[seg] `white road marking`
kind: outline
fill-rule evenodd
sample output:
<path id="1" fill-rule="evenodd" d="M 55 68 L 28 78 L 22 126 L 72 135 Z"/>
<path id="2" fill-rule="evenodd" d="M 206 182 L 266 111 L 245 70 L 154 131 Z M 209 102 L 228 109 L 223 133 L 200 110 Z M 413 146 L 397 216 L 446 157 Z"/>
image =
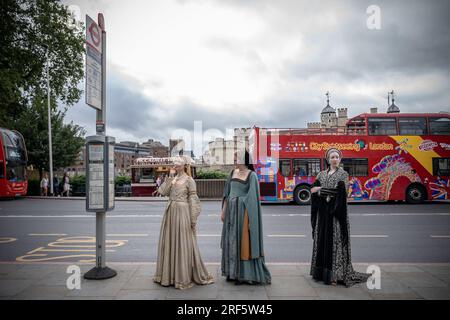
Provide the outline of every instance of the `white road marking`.
<path id="1" fill-rule="evenodd" d="M 93 218 L 96 216 L 94 215 L 38 215 L 40 216 L 32 215 L 6 215 L 4 216 L 0 216 L 0 218 Z"/>
<path id="2" fill-rule="evenodd" d="M 387 238 L 390 236 L 386 235 L 351 235 L 351 237 L 360 238 Z"/>
<path id="3" fill-rule="evenodd" d="M 58 233 L 52 234 L 40 234 L 32 233 L 27 235 L 32 236 L 65 236 L 68 234 L 56 234 Z"/>
<path id="4" fill-rule="evenodd" d="M 266 236 L 269 237 L 306 237 L 306 235 L 300 234 L 270 234 Z M 389 236 L 387 235 L 351 235 L 351 237 L 360 238 L 386 238 Z"/>
<path id="5" fill-rule="evenodd" d="M 450 214 L 450 213 L 351 213 L 348 215 L 353 216 L 449 216 Z M 306 217 L 310 217 L 310 216 L 309 212 L 308 214 L 263 214 L 263 216 L 284 217 L 293 217 L 297 216 Z"/>
<path id="6" fill-rule="evenodd" d="M 269 234 L 271 235 L 267 235 L 267 237 L 306 237 L 306 235 L 300 234 L 278 234 L 280 235 L 273 234 Z"/>
<path id="7" fill-rule="evenodd" d="M 303 234 L 269 234 L 265 237 L 278 238 L 299 237 L 303 238 L 307 236 Z M 146 237 L 150 234 L 107 234 L 107 236 L 114 237 L 118 236 L 129 237 Z M 360 238 L 388 238 L 388 235 L 351 235 L 351 237 Z M 68 234 L 28 234 L 31 236 L 65 236 Z M 220 237 L 222 234 L 197 234 L 198 237 Z M 450 235 L 432 235 L 429 237 L 436 238 L 450 238 Z"/>
<path id="8" fill-rule="evenodd" d="M 0 218 L 95 218 L 95 215 L 0 215 Z M 107 213 L 106 217 L 109 218 L 130 218 L 137 217 L 135 218 L 146 217 L 162 217 L 162 215 L 108 215 Z"/>
<path id="9" fill-rule="evenodd" d="M 449 216 L 450 214 L 450 213 L 363 213 L 359 214 L 351 214 L 349 215 L 358 216 L 424 216 L 422 215 L 429 216 Z"/>
<path id="10" fill-rule="evenodd" d="M 450 235 L 430 235 L 431 238 L 450 238 Z"/>
<path id="11" fill-rule="evenodd" d="M 107 236 L 111 236 L 113 237 L 118 236 L 135 237 L 146 237 L 150 235 L 148 234 L 107 234 Z"/>
<path id="12" fill-rule="evenodd" d="M 86 214 L 80 214 L 76 215 L 0 215 L 0 218 L 93 218 L 96 216 L 94 214 L 90 215 Z M 351 216 L 450 216 L 450 213 L 363 213 L 361 214 L 348 214 Z M 109 218 L 160 218 L 164 216 L 161 214 L 154 214 L 156 215 L 148 214 L 107 214 L 106 217 Z M 278 215 L 270 214 L 263 214 L 263 216 L 284 217 L 294 217 L 298 216 L 305 217 L 310 217 L 310 214 L 276 214 Z M 210 216 L 216 217 L 219 215 L 205 215 Z"/>

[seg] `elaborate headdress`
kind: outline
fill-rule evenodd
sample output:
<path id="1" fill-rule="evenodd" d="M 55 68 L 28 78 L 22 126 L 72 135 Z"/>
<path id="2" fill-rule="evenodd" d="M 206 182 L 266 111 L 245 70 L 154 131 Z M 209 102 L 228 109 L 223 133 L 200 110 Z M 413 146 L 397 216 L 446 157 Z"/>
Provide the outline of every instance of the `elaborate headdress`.
<path id="1" fill-rule="evenodd" d="M 174 157 L 174 163 L 176 163 L 177 162 L 182 164 L 183 165 L 192 165 L 196 162 L 190 157 L 185 155 L 182 155 Z"/>
<path id="2" fill-rule="evenodd" d="M 190 176 L 191 176 L 191 170 L 190 166 L 195 164 L 195 162 L 191 157 L 184 155 L 180 155 L 182 156 L 176 156 L 173 162 L 182 164 L 185 168 L 185 172 Z"/>

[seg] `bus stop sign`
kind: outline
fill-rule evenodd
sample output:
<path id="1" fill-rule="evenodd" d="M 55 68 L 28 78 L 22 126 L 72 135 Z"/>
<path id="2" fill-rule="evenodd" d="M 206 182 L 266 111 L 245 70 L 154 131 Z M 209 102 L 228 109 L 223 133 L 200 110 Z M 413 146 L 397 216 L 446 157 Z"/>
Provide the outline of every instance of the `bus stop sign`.
<path id="1" fill-rule="evenodd" d="M 115 201 L 114 153 L 115 138 L 108 136 L 95 135 L 86 138 L 86 178 L 87 188 L 86 199 L 86 211 L 91 212 L 109 211 L 114 209 Z"/>

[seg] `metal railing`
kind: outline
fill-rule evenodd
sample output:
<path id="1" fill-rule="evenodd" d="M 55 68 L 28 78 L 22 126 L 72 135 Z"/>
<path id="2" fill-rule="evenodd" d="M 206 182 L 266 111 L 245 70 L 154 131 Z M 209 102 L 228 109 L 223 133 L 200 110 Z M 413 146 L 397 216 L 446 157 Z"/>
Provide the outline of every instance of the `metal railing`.
<path id="1" fill-rule="evenodd" d="M 226 179 L 195 179 L 196 184 L 197 188 L 197 193 L 200 198 L 222 198 Z"/>

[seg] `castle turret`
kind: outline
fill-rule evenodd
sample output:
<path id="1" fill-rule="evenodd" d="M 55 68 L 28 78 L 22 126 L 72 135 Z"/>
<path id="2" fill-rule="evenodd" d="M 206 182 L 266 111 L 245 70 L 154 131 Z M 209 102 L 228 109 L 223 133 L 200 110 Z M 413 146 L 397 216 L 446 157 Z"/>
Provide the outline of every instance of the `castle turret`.
<path id="1" fill-rule="evenodd" d="M 390 93 L 390 94 L 392 97 L 392 102 L 390 106 L 388 107 L 387 112 L 388 113 L 400 113 L 400 109 L 395 105 L 394 101 L 395 101 L 394 97 L 394 93 L 393 89 Z M 388 94 L 388 102 L 389 100 L 389 92 Z"/>
<path id="2" fill-rule="evenodd" d="M 329 92 L 326 93 L 327 99 L 327 105 L 322 109 L 321 116 L 321 126 L 327 128 L 333 127 L 337 126 L 338 123 L 336 114 L 336 110 L 330 106 L 329 101 Z"/>

